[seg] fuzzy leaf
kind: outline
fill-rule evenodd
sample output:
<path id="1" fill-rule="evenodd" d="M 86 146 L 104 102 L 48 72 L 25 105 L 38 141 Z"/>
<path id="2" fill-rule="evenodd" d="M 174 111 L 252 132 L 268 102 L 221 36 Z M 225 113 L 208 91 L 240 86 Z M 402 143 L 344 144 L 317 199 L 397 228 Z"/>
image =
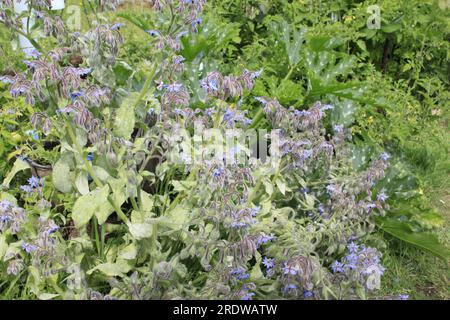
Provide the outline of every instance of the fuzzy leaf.
<path id="1" fill-rule="evenodd" d="M 5 188 L 9 188 L 9 185 L 11 181 L 17 173 L 23 170 L 27 169 L 31 168 L 30 167 L 27 162 L 24 161 L 18 158 L 17 158 L 11 170 L 5 178 L 2 184 L 3 187 Z"/>
<path id="2" fill-rule="evenodd" d="M 147 223 L 143 222 L 145 223 L 131 223 L 128 225 L 130 233 L 135 239 L 139 240 L 151 237 L 152 235 L 153 228 L 152 224 Z"/>
<path id="3" fill-rule="evenodd" d="M 78 192 L 82 195 L 86 195 L 90 191 L 89 189 L 88 178 L 86 173 L 82 171 L 77 175 L 76 181 L 75 179 L 75 184 L 78 190 Z"/>
<path id="4" fill-rule="evenodd" d="M 56 189 L 64 193 L 68 193 L 71 192 L 72 188 L 71 175 L 70 170 L 72 162 L 73 161 L 71 157 L 68 153 L 64 153 L 61 157 L 56 163 L 53 167 L 52 173 L 52 177 L 53 183 Z"/>
<path id="5" fill-rule="evenodd" d="M 76 227 L 80 228 L 86 225 L 94 215 L 102 218 L 106 215 L 105 211 L 110 211 L 110 204 L 106 201 L 109 194 L 109 187 L 110 186 L 106 185 L 100 189 L 93 190 L 87 194 L 82 196 L 77 199 L 74 205 L 72 213 L 72 218 L 74 221 Z"/>
<path id="6" fill-rule="evenodd" d="M 121 105 L 117 111 L 114 121 L 113 129 L 116 136 L 126 139 L 130 139 L 132 133 L 134 129 L 136 119 L 135 118 L 135 114 L 134 105 L 137 98 L 137 93 L 132 93 L 125 98 L 122 102 Z"/>

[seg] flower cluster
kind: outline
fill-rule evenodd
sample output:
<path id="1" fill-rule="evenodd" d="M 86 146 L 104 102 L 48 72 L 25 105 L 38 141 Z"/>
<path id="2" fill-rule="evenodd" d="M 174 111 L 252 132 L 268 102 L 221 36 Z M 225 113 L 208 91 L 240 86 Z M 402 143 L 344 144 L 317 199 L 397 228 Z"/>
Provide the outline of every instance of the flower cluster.
<path id="1" fill-rule="evenodd" d="M 347 247 L 349 254 L 344 257 L 339 261 L 334 261 L 330 267 L 333 273 L 340 277 L 342 276 L 353 282 L 362 284 L 368 291 L 381 288 L 380 287 L 381 276 L 385 273 L 385 268 L 380 263 L 381 254 L 377 249 L 361 245 L 351 242 Z"/>
<path id="2" fill-rule="evenodd" d="M 201 80 L 200 84 L 203 89 L 209 97 L 214 97 L 220 99 L 225 100 L 229 98 L 240 98 L 244 93 L 244 89 L 252 90 L 257 77 L 261 75 L 262 71 L 252 72 L 246 70 L 239 76 L 223 76 L 220 72 L 216 71 L 210 72 L 205 78 Z"/>
<path id="3" fill-rule="evenodd" d="M 9 229 L 12 234 L 17 234 L 21 229 L 24 224 L 27 220 L 27 215 L 24 209 L 13 205 L 10 201 L 6 200 L 2 200 L 0 203 L 0 231 L 4 232 Z"/>

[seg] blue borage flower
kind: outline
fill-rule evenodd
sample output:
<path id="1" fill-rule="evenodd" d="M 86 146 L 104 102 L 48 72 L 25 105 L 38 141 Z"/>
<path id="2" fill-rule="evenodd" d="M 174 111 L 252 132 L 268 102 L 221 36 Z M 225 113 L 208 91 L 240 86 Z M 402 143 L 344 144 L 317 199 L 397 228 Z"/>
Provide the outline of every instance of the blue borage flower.
<path id="1" fill-rule="evenodd" d="M 76 99 L 83 96 L 84 94 L 84 92 L 82 91 L 78 91 L 76 92 L 72 92 L 70 95 L 70 96 L 72 100 L 72 102 L 75 102 Z"/>
<path id="2" fill-rule="evenodd" d="M 200 18 L 198 18 L 194 20 L 191 25 L 192 25 L 193 28 L 195 28 L 200 25 L 201 25 L 202 21 L 202 19 Z"/>
<path id="3" fill-rule="evenodd" d="M 250 212 L 253 217 L 254 217 L 260 212 L 261 208 L 260 206 L 256 206 L 256 207 L 251 208 L 251 211 Z"/>
<path id="4" fill-rule="evenodd" d="M 331 266 L 331 268 L 333 272 L 334 273 L 338 273 L 343 272 L 343 267 L 344 267 L 343 263 L 342 263 L 338 261 L 334 261 Z"/>
<path id="5" fill-rule="evenodd" d="M 241 300 L 252 300 L 252 297 L 256 295 L 254 294 L 256 293 L 250 292 L 247 293 L 243 295 L 245 296 L 242 296 Z"/>
<path id="6" fill-rule="evenodd" d="M 333 130 L 335 133 L 339 133 L 343 132 L 344 126 L 342 125 L 333 125 Z"/>
<path id="7" fill-rule="evenodd" d="M 34 176 L 33 176 L 27 180 L 28 184 L 33 188 L 35 188 L 39 187 L 40 181 L 40 179 Z"/>
<path id="8" fill-rule="evenodd" d="M 20 189 L 23 191 L 27 193 L 31 193 L 37 188 L 41 186 L 43 180 L 38 178 L 38 177 L 33 176 L 27 180 L 28 183 L 29 184 L 20 186 Z"/>
<path id="9" fill-rule="evenodd" d="M 305 290 L 303 294 L 304 298 L 309 298 L 313 296 L 313 292 Z"/>
<path id="10" fill-rule="evenodd" d="M 216 179 L 220 179 L 224 177 L 225 173 L 225 168 L 221 167 L 219 167 L 213 170 L 213 177 Z"/>
<path id="11" fill-rule="evenodd" d="M 391 156 L 390 155 L 386 153 L 382 153 L 380 156 L 380 159 L 384 161 L 385 161 L 389 160 Z"/>
<path id="12" fill-rule="evenodd" d="M 334 261 L 330 267 L 333 273 L 337 274 L 341 274 L 355 281 L 365 282 L 373 275 L 380 277 L 384 274 L 385 268 L 380 263 L 380 252 L 374 248 L 359 246 L 354 243 L 350 243 L 348 246 L 349 254 L 345 256 L 339 261 Z M 374 287 L 367 285 L 367 289 L 372 290 Z"/>
<path id="13" fill-rule="evenodd" d="M 59 230 L 59 226 L 57 226 L 53 220 L 49 220 L 46 224 L 43 230 L 43 231 L 46 235 L 50 235 L 58 231 Z"/>
<path id="14" fill-rule="evenodd" d="M 335 108 L 331 105 L 327 104 L 325 106 L 324 104 L 321 108 L 322 111 L 331 110 Z"/>
<path id="15" fill-rule="evenodd" d="M 292 291 L 296 291 L 298 289 L 297 285 L 293 284 L 288 284 L 286 285 L 285 285 L 283 289 L 283 293 L 286 294 L 290 293 Z"/>
<path id="16" fill-rule="evenodd" d="M 8 76 L 0 76 L 0 81 L 4 83 L 5 84 L 11 84 L 15 83 L 14 79 L 12 77 Z"/>
<path id="17" fill-rule="evenodd" d="M 42 55 L 39 51 L 34 48 L 24 48 L 23 51 L 26 57 L 29 58 L 37 59 Z"/>
<path id="18" fill-rule="evenodd" d="M 24 134 L 28 134 L 27 135 L 32 137 L 33 139 L 38 140 L 40 139 L 39 133 L 35 130 L 28 130 L 24 132 L 26 133 Z"/>
<path id="19" fill-rule="evenodd" d="M 245 272 L 245 269 L 241 267 L 239 267 L 232 269 L 229 273 L 229 275 L 233 277 L 237 280 L 244 280 L 249 278 L 250 276 L 249 274 Z"/>
<path id="20" fill-rule="evenodd" d="M 267 269 L 271 269 L 275 267 L 275 260 L 272 258 L 264 257 L 262 261 L 262 263 Z"/>
<path id="21" fill-rule="evenodd" d="M 23 191 L 27 193 L 32 193 L 34 190 L 31 186 L 27 185 L 23 185 L 19 187 L 21 188 L 20 189 Z"/>
<path id="22" fill-rule="evenodd" d="M 91 68 L 78 68 L 74 71 L 76 72 L 78 76 L 83 77 L 88 75 L 92 73 L 93 69 Z"/>
<path id="23" fill-rule="evenodd" d="M 370 210 L 371 209 L 377 208 L 377 205 L 374 203 L 367 203 L 366 205 L 366 209 Z"/>
<path id="24" fill-rule="evenodd" d="M 145 30 L 145 32 L 149 34 L 151 36 L 161 38 L 161 35 L 159 31 L 157 30 Z"/>
<path id="25" fill-rule="evenodd" d="M 21 246 L 23 250 L 27 253 L 30 253 L 35 251 L 39 248 L 33 244 L 23 243 Z"/>
<path id="26" fill-rule="evenodd" d="M 326 186 L 326 190 L 329 195 L 332 195 L 338 191 L 337 186 L 332 184 Z"/>
<path id="27" fill-rule="evenodd" d="M 388 196 L 383 192 L 379 193 L 377 196 L 377 200 L 381 202 L 385 202 L 388 198 Z"/>
<path id="28" fill-rule="evenodd" d="M 256 238 L 256 243 L 257 247 L 258 247 L 263 244 L 265 244 L 275 239 L 275 236 L 271 235 L 267 235 L 263 233 L 264 234 L 259 235 L 257 239 Z"/>
<path id="29" fill-rule="evenodd" d="M 358 251 L 359 247 L 355 242 L 351 242 L 347 247 L 347 249 L 348 249 L 350 253 L 356 253 Z"/>
<path id="30" fill-rule="evenodd" d="M 281 268 L 283 272 L 284 275 L 297 275 L 300 269 L 299 268 L 297 265 L 293 266 L 289 265 L 286 263 L 285 262 L 282 268 Z"/>
<path id="31" fill-rule="evenodd" d="M 0 203 L 0 210 L 5 211 L 9 210 L 11 208 L 12 204 L 9 200 L 1 200 Z"/>
<path id="32" fill-rule="evenodd" d="M 116 23 L 111 26 L 111 30 L 118 30 L 126 24 L 123 23 Z"/>

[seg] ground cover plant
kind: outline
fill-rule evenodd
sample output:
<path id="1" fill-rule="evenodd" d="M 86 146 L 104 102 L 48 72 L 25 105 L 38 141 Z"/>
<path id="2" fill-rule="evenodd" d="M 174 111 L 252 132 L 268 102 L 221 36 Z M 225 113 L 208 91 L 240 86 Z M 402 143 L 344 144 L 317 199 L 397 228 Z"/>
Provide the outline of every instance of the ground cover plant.
<path id="1" fill-rule="evenodd" d="M 0 298 L 7 299 L 370 299 L 448 298 L 448 163 L 448 8 L 438 1 L 381 1 L 375 4 L 364 1 L 203 1 L 67 1 L 65 10 L 51 10 L 51 1 L 25 1 L 30 9 L 18 14 L 13 1 L 1 2 L 2 70 L 0 168 Z M 29 39 L 33 47 L 22 52 L 9 43 L 19 34 Z M 380 28 L 371 28 L 380 17 Z"/>

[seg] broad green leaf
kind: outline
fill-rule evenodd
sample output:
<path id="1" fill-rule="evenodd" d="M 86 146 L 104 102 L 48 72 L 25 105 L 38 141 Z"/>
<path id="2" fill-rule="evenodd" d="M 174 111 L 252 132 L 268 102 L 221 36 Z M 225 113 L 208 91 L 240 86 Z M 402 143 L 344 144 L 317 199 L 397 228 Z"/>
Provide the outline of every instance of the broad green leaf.
<path id="1" fill-rule="evenodd" d="M 177 181 L 175 180 L 171 182 L 174 187 L 174 191 L 179 192 L 186 191 L 190 191 L 197 184 L 196 181 Z"/>
<path id="2" fill-rule="evenodd" d="M 86 225 L 94 215 L 99 216 L 103 219 L 106 214 L 105 211 L 110 211 L 110 206 L 107 199 L 110 191 L 108 185 L 104 185 L 101 189 L 96 189 L 92 191 L 87 194 L 82 196 L 77 199 L 73 207 L 72 214 L 72 218 L 74 221 L 76 227 L 80 228 Z"/>
<path id="3" fill-rule="evenodd" d="M 264 180 L 263 183 L 265 187 L 265 189 L 268 195 L 272 195 L 274 190 L 273 191 L 273 187 L 272 183 Z"/>
<path id="4" fill-rule="evenodd" d="M 73 163 L 73 159 L 69 153 L 63 153 L 61 157 L 55 164 L 52 171 L 52 177 L 53 183 L 56 189 L 64 193 L 69 193 L 72 189 L 72 176 L 70 170 Z"/>
<path id="5" fill-rule="evenodd" d="M 392 33 L 401 29 L 401 24 L 397 23 L 393 23 L 381 27 L 381 30 L 386 33 Z"/>
<path id="6" fill-rule="evenodd" d="M 93 166 L 93 169 L 96 176 L 100 181 L 104 182 L 108 181 L 108 180 L 110 177 L 109 173 L 103 168 L 99 166 Z"/>
<path id="7" fill-rule="evenodd" d="M 152 224 L 144 222 L 145 223 L 131 223 L 128 225 L 130 233 L 135 239 L 139 240 L 151 237 L 152 236 L 153 226 Z"/>
<path id="8" fill-rule="evenodd" d="M 3 187 L 8 189 L 11 181 L 18 172 L 25 170 L 30 168 L 30 167 L 27 162 L 24 161 L 18 158 L 17 158 L 11 170 L 5 178 L 2 184 Z"/>
<path id="9" fill-rule="evenodd" d="M 97 270 L 103 273 L 108 276 L 112 277 L 117 276 L 123 276 L 125 271 L 126 272 L 127 272 L 125 268 L 120 264 L 114 263 L 105 263 L 98 265 L 95 267 L 86 272 L 89 275 L 93 273 L 93 272 Z"/>
<path id="10" fill-rule="evenodd" d="M 125 260 L 132 260 L 136 258 L 137 254 L 137 249 L 135 244 L 133 243 L 132 243 L 127 246 L 121 249 L 119 253 L 119 257 Z"/>
<path id="11" fill-rule="evenodd" d="M 86 172 L 82 171 L 77 175 L 77 177 L 75 181 L 75 186 L 76 186 L 78 191 L 81 195 L 85 195 L 90 192 L 89 188 L 88 179 L 88 175 Z"/>
<path id="12" fill-rule="evenodd" d="M 170 222 L 173 228 L 174 229 L 178 230 L 189 221 L 190 214 L 190 210 L 189 209 L 182 206 L 183 205 L 178 205 L 173 209 L 166 213 L 165 218 L 167 218 Z"/>
<path id="13" fill-rule="evenodd" d="M 431 253 L 441 258 L 447 262 L 450 257 L 450 252 L 448 248 L 439 243 L 439 242 L 435 235 L 429 233 L 421 232 L 413 232 L 406 222 L 397 221 L 392 219 L 384 218 L 377 218 L 377 224 L 382 230 L 403 241 L 409 244 L 413 245 Z"/>
<path id="14" fill-rule="evenodd" d="M 139 94 L 135 93 L 136 92 L 130 94 L 125 98 L 123 100 L 120 107 L 117 110 L 116 115 L 114 121 L 113 129 L 116 136 L 126 139 L 130 139 L 135 125 L 135 103 Z"/>
<path id="15" fill-rule="evenodd" d="M 151 213 L 152 209 L 153 209 L 154 201 L 153 197 L 149 194 L 142 190 L 141 191 L 141 200 L 142 206 L 141 210 L 147 215 L 147 214 Z"/>

